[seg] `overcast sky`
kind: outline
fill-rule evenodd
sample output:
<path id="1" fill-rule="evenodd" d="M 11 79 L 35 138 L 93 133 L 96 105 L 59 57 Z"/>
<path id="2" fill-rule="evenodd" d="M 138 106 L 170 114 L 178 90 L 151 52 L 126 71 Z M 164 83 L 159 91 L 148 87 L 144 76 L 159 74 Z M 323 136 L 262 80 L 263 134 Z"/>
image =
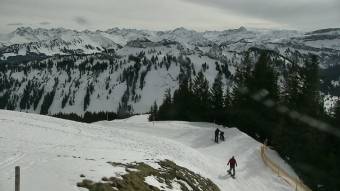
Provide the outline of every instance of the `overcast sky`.
<path id="1" fill-rule="evenodd" d="M 20 26 L 43 27 L 43 28 L 62 27 L 81 30 L 88 29 L 93 30 L 100 29 L 104 30 L 109 28 L 118 27 L 159 30 L 167 30 L 182 26 L 190 29 L 201 30 L 221 30 L 235 28 L 242 26 L 256 28 L 269 28 L 288 29 L 311 30 L 330 27 L 340 27 L 340 0 L 0 0 L 0 33 L 9 32 Z"/>

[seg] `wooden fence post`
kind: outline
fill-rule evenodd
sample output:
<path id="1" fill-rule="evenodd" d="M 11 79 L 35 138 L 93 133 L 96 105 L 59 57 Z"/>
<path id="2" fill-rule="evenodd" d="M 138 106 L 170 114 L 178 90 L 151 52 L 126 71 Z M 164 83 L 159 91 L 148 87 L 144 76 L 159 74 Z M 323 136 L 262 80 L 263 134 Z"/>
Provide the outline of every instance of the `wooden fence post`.
<path id="1" fill-rule="evenodd" d="M 15 191 L 20 191 L 20 168 L 21 167 L 17 166 L 15 168 Z"/>

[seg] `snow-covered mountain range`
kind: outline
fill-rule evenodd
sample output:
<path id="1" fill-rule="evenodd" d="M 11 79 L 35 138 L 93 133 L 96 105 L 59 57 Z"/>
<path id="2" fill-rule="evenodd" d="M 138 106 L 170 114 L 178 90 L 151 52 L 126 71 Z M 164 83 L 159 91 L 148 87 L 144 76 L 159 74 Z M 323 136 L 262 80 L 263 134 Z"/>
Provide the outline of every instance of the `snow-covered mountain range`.
<path id="1" fill-rule="evenodd" d="M 29 27 L 22 27 L 10 33 L 1 35 L 0 40 L 1 45 L 0 55 L 3 60 L 10 56 L 21 55 L 26 55 L 30 53 L 44 54 L 49 56 L 57 54 L 63 55 L 77 53 L 85 54 L 101 52 L 107 50 L 116 50 L 128 45 L 131 45 L 131 41 L 140 40 L 151 41 L 149 45 L 157 42 L 172 41 L 181 44 L 184 48 L 193 49 L 198 49 L 204 52 L 208 52 L 214 50 L 219 49 L 223 51 L 243 51 L 251 47 L 267 48 L 284 53 L 287 49 L 296 50 L 302 53 L 311 52 L 323 56 L 323 64 L 336 64 L 332 60 L 333 57 L 339 57 L 340 51 L 340 29 L 326 29 L 309 32 L 302 32 L 290 30 L 264 30 L 254 29 L 250 30 L 243 27 L 237 29 L 221 31 L 213 31 L 199 32 L 183 28 L 179 28 L 168 31 L 155 31 L 115 28 L 104 31 L 96 30 L 98 31 L 78 31 L 61 28 L 51 29 L 43 29 L 41 28 L 33 29 Z"/>
<path id="2" fill-rule="evenodd" d="M 223 80 L 226 87 L 231 85 L 236 66 L 242 64 L 243 52 L 251 50 L 254 63 L 260 49 L 266 49 L 272 51 L 272 57 L 281 60 L 283 64 L 300 58 L 309 53 L 319 54 L 321 66 L 327 73 L 334 72 L 331 68 L 340 65 L 340 29 L 326 29 L 310 32 L 303 32 L 287 30 L 265 30 L 240 28 L 231 30 L 199 32 L 182 28 L 166 31 L 155 31 L 115 28 L 104 31 L 78 31 L 60 28 L 54 29 L 49 29 L 22 27 L 10 33 L 0 35 L 0 108 L 46 114 L 67 113 L 84 114 L 87 110 L 92 112 L 125 110 L 136 113 L 143 113 L 148 111 L 153 102 L 161 103 L 166 89 L 170 88 L 172 92 L 178 87 L 179 73 L 184 72 L 192 77 L 198 72 L 202 70 L 211 85 L 218 72 L 223 73 Z M 335 94 L 340 75 L 333 75 L 327 81 L 327 90 Z"/>

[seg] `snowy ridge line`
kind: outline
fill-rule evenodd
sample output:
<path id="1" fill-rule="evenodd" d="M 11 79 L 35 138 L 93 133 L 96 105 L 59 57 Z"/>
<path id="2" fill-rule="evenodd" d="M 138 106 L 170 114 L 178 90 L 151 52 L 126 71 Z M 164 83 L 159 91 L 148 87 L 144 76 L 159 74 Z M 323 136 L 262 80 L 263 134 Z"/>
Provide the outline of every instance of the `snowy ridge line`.
<path id="1" fill-rule="evenodd" d="M 294 188 L 295 188 L 295 191 L 312 191 L 309 187 L 304 184 L 299 178 L 293 177 L 286 172 L 286 171 L 273 161 L 270 159 L 266 153 L 267 148 L 269 148 L 265 145 L 262 145 L 261 148 L 261 157 L 265 165 L 268 167 L 275 173 L 289 184 Z"/>
<path id="2" fill-rule="evenodd" d="M 237 29 L 218 31 L 210 31 L 200 32 L 183 28 L 179 28 L 164 31 L 150 30 L 122 29 L 114 28 L 103 31 L 99 30 L 93 31 L 78 31 L 70 29 L 58 28 L 47 29 L 41 28 L 19 27 L 15 31 L 5 34 L 0 34 L 0 60 L 6 60 L 11 57 L 21 56 L 46 55 L 44 56 L 61 55 L 88 54 L 117 51 L 124 49 L 128 49 L 154 47 L 165 47 L 171 45 L 181 47 L 183 52 L 201 52 L 207 54 L 218 56 L 224 56 L 231 52 L 243 52 L 252 47 L 263 48 L 273 50 L 284 54 L 297 51 L 302 54 L 312 53 L 323 57 L 322 64 L 326 67 L 331 65 L 338 64 L 340 49 L 340 30 L 336 29 L 333 33 L 327 32 L 329 29 L 318 30 L 319 34 L 314 31 L 306 32 L 291 30 L 275 30 L 247 29 L 243 27 Z"/>

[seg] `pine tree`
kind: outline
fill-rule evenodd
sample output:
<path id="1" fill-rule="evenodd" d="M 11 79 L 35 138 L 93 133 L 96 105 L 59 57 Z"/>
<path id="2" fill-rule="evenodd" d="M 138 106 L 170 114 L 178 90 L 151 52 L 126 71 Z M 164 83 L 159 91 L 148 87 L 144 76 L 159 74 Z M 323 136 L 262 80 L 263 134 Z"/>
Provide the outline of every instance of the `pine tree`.
<path id="1" fill-rule="evenodd" d="M 202 71 L 200 71 L 196 76 L 194 80 L 193 81 L 192 89 L 193 95 L 201 102 L 197 104 L 202 104 L 206 105 L 208 104 L 209 90 L 209 83 L 207 79 L 205 77 Z"/>
<path id="2" fill-rule="evenodd" d="M 269 53 L 266 51 L 262 51 L 255 65 L 253 71 L 250 62 L 249 53 L 244 56 L 244 65 L 238 68 L 235 75 L 235 85 L 233 89 L 233 110 L 231 118 L 235 126 L 237 126 L 244 131 L 253 136 L 258 134 L 262 139 L 266 138 L 270 138 L 276 120 L 276 115 L 268 108 L 263 105 L 263 101 L 271 100 L 272 101 L 277 102 L 279 98 L 278 77 L 273 66 Z M 261 92 L 265 92 L 269 93 L 263 97 L 263 95 L 259 96 Z"/>
<path id="3" fill-rule="evenodd" d="M 224 113 L 223 112 L 223 89 L 222 74 L 220 73 L 218 73 L 211 88 L 210 93 L 211 91 L 210 106 L 212 110 L 212 114 L 211 118 L 215 120 L 219 123 L 222 122 Z"/>
<path id="4" fill-rule="evenodd" d="M 85 112 L 90 103 L 90 97 L 91 93 L 90 95 L 90 90 L 91 89 L 87 88 L 86 93 L 84 99 L 84 106 L 83 104 L 84 107 L 83 108 Z"/>
<path id="5" fill-rule="evenodd" d="M 299 129 L 295 128 L 296 122 L 287 116 L 283 116 L 280 114 L 282 117 L 279 118 L 277 123 L 275 124 L 271 142 L 284 156 L 291 154 L 293 150 L 295 142 L 289 141 L 293 139 L 295 140 L 299 140 Z M 287 66 L 287 72 L 285 77 L 284 88 L 283 93 L 281 97 L 283 98 L 282 103 L 290 109 L 292 110 L 296 110 L 300 107 L 301 97 L 301 93 L 302 81 L 300 72 L 301 70 L 297 63 L 293 62 Z"/>
<path id="6" fill-rule="evenodd" d="M 229 89 L 230 88 L 227 88 L 224 95 L 223 103 L 223 107 L 225 112 L 228 113 L 231 111 L 232 103 L 231 93 Z"/>
<path id="7" fill-rule="evenodd" d="M 53 90 L 51 92 L 47 93 L 44 97 L 41 107 L 40 114 L 45 115 L 47 115 L 50 107 L 54 99 L 55 93 L 57 91 Z"/>
<path id="8" fill-rule="evenodd" d="M 154 106 L 151 106 L 150 112 L 149 121 L 155 121 L 157 118 L 158 108 L 158 104 L 157 106 L 156 100 L 153 105 Z"/>
<path id="9" fill-rule="evenodd" d="M 193 79 L 192 89 L 192 93 L 193 97 L 191 99 L 192 103 L 192 111 L 193 117 L 195 121 L 202 120 L 208 120 L 209 98 L 210 94 L 209 89 L 209 83 L 207 79 L 205 77 L 202 71 L 201 71 L 199 72 L 198 72 L 194 80 Z"/>
<path id="10" fill-rule="evenodd" d="M 301 105 L 299 109 L 301 113 L 308 115 L 316 119 L 322 120 L 324 116 L 323 106 L 321 101 L 320 88 L 319 65 L 317 56 L 313 55 L 309 55 L 305 62 L 304 68 L 301 72 L 303 84 L 301 90 Z M 326 139 L 326 135 L 322 133 L 309 124 L 298 124 L 298 129 L 296 137 L 299 137 L 298 143 L 302 146 L 299 147 L 299 152 L 303 153 L 303 155 L 299 156 L 299 160 L 311 165 L 318 166 L 324 162 L 315 162 L 318 161 L 325 161 L 324 157 L 320 157 L 322 153 L 327 154 L 325 148 Z M 324 169 L 323 167 L 319 167 L 317 168 Z M 319 173 L 327 173 L 321 171 Z"/>
<path id="11" fill-rule="evenodd" d="M 270 57 L 267 52 L 263 52 L 256 63 L 255 66 L 253 73 L 253 77 L 252 82 L 250 88 L 251 93 L 257 93 L 258 91 L 267 90 L 269 94 L 269 98 L 273 99 L 274 101 L 278 101 L 279 95 L 279 90 L 277 82 L 278 80 L 278 76 L 275 71 L 272 65 Z"/>
<path id="12" fill-rule="evenodd" d="M 219 73 L 218 73 L 214 81 L 214 82 L 210 91 L 211 93 L 211 107 L 216 110 L 221 110 L 223 107 L 223 88 L 222 75 Z"/>
<path id="13" fill-rule="evenodd" d="M 285 80 L 283 96 L 284 102 L 284 104 L 286 104 L 288 108 L 293 109 L 298 109 L 299 104 L 300 106 L 301 98 L 301 93 L 302 81 L 300 73 L 300 69 L 297 63 L 292 63 L 292 64 L 288 66 L 288 72 L 287 76 Z"/>
<path id="14" fill-rule="evenodd" d="M 330 154 L 329 155 L 331 160 L 326 162 L 328 162 L 334 165 L 331 166 L 332 169 L 331 170 L 334 178 L 333 180 L 333 184 L 335 183 L 337 184 L 333 186 L 339 188 L 340 188 L 340 184 L 338 180 L 340 176 L 340 172 L 338 170 L 334 170 L 340 168 L 340 165 L 338 161 L 340 160 L 340 140 L 339 138 L 332 135 L 331 137 L 327 139 L 328 143 L 328 148 L 331 148 Z M 340 121 L 340 100 L 338 100 L 334 108 L 334 119 L 333 121 L 334 127 L 340 130 L 340 125 L 339 127 Z"/>
<path id="15" fill-rule="evenodd" d="M 275 130 L 275 126 L 277 125 L 278 117 L 275 112 L 272 111 L 272 108 L 264 106 L 263 103 L 269 100 L 275 103 L 279 101 L 278 75 L 275 70 L 273 66 L 274 65 L 268 52 L 263 51 L 255 64 L 254 70 L 252 76 L 250 91 L 251 97 L 256 99 L 247 107 L 251 107 L 251 114 L 249 118 L 254 120 L 254 126 L 256 126 L 256 133 L 260 135 L 261 139 L 272 139 L 272 134 Z M 263 95 L 259 96 L 259 92 L 265 92 L 269 94 Z"/>
<path id="16" fill-rule="evenodd" d="M 302 100 L 301 98 L 302 103 L 301 112 L 308 114 L 314 117 L 322 116 L 323 112 L 323 107 L 321 104 L 320 85 L 319 66 L 318 59 L 316 55 L 309 55 L 309 56 L 305 61 L 305 66 L 303 70 L 302 71 L 302 78 L 303 83 L 302 92 Z"/>
<path id="17" fill-rule="evenodd" d="M 237 67 L 234 79 L 234 84 L 232 94 L 233 110 L 237 111 L 243 107 L 247 106 L 249 102 L 249 96 L 248 96 L 251 78 L 251 62 L 249 52 L 246 52 L 246 53 L 243 60 L 241 64 Z"/>
<path id="18" fill-rule="evenodd" d="M 156 120 L 169 120 L 173 119 L 172 113 L 171 111 L 172 105 L 171 90 L 169 89 L 167 89 L 164 96 L 163 102 L 160 106 L 158 111 L 157 114 Z"/>
<path id="19" fill-rule="evenodd" d="M 175 119 L 180 120 L 191 121 L 195 121 L 196 119 L 194 112 L 193 114 L 194 109 L 193 108 L 195 103 L 193 98 L 193 94 L 191 88 L 191 80 L 190 82 L 188 78 L 183 78 L 181 84 L 179 85 L 179 89 L 174 92 L 173 101 L 174 112 L 173 112 Z"/>
<path id="20" fill-rule="evenodd" d="M 333 108 L 334 116 L 334 124 L 339 125 L 340 123 L 340 100 L 338 100 L 335 105 L 334 110 Z"/>

